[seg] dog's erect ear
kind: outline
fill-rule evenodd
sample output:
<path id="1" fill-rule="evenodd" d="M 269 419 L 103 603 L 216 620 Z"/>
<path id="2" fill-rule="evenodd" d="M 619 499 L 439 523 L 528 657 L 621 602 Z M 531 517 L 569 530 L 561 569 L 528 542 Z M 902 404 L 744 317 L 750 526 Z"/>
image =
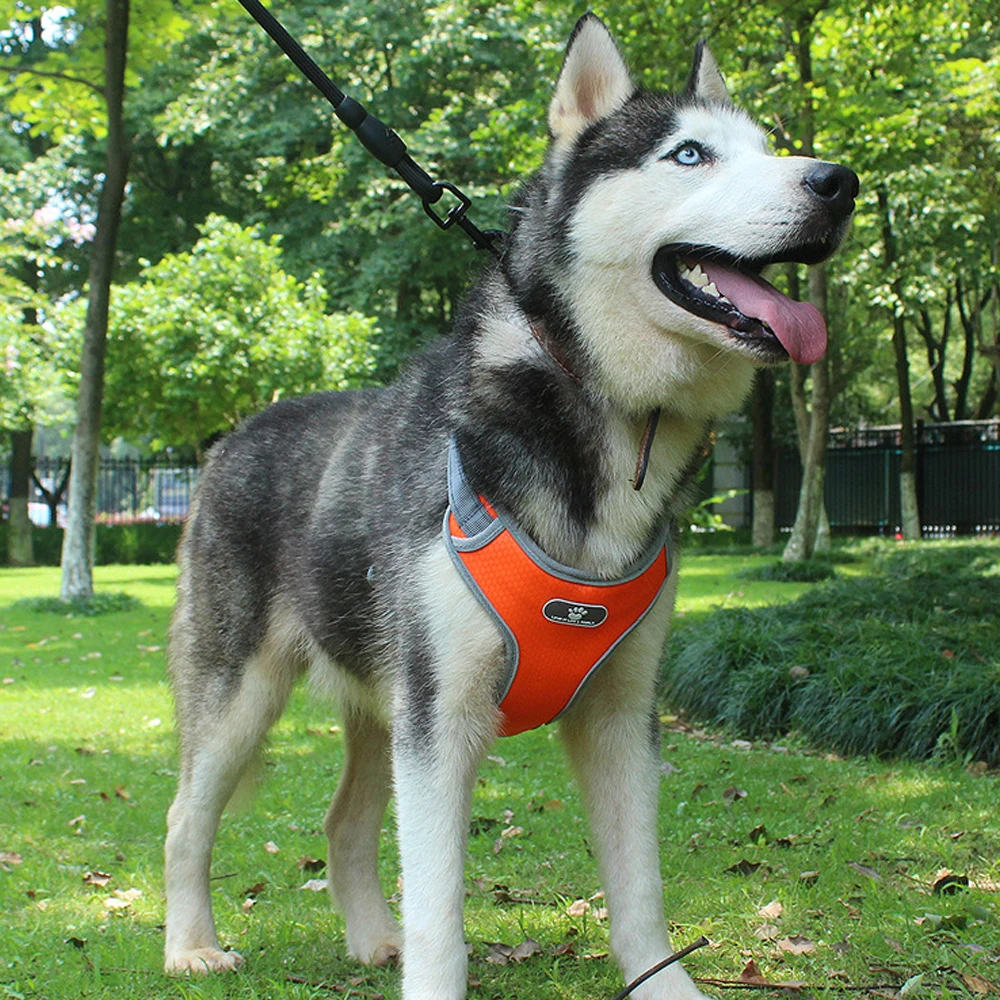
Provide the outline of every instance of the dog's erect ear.
<path id="1" fill-rule="evenodd" d="M 696 47 L 692 68 L 685 91 L 685 95 L 720 103 L 730 103 L 731 99 L 726 84 L 716 61 L 705 40 L 700 40 Z"/>
<path id="2" fill-rule="evenodd" d="M 549 129 L 554 140 L 558 143 L 571 142 L 587 127 L 607 116 L 622 106 L 635 90 L 628 68 L 610 33 L 601 20 L 592 14 L 586 14 L 577 23 L 571 36 L 564 61 L 549 110 Z"/>

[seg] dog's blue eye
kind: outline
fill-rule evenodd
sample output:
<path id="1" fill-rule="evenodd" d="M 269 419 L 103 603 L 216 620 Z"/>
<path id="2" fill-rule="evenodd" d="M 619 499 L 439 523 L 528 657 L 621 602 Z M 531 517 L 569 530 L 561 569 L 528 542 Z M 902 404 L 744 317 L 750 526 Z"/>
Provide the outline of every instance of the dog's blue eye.
<path id="1" fill-rule="evenodd" d="M 702 149 L 699 145 L 692 143 L 688 143 L 679 147 L 673 152 L 672 157 L 677 163 L 686 166 L 693 166 L 698 165 L 706 161 L 707 157 Z"/>

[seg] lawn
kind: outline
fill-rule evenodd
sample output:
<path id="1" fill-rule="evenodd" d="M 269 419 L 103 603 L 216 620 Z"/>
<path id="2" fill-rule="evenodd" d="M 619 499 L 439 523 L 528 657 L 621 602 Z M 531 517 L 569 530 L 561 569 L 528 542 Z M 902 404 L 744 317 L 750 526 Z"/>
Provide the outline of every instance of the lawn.
<path id="1" fill-rule="evenodd" d="M 57 570 L 5 570 L 0 578 L 0 951 L 0 997 L 307 998 L 336 995 L 399 997 L 396 970 L 366 971 L 345 959 L 342 923 L 322 894 L 303 887 L 323 875 L 310 862 L 326 854 L 320 823 L 336 783 L 343 745 L 334 712 L 299 690 L 273 734 L 266 780 L 251 810 L 226 816 L 214 859 L 215 905 L 222 939 L 249 959 L 236 976 L 193 982 L 169 980 L 160 973 L 163 910 L 161 862 L 164 816 L 174 790 L 176 761 L 163 652 L 174 578 L 173 568 L 107 566 L 96 570 L 98 587 L 138 597 L 141 606 L 92 618 L 41 613 L 12 602 L 56 591 Z M 872 986 L 891 997 L 907 982 L 905 996 L 987 995 L 1000 983 L 1000 829 L 997 775 L 947 759 L 919 765 L 865 758 L 841 760 L 792 744 L 746 743 L 707 733 L 664 714 L 661 824 L 664 892 L 678 948 L 704 933 L 712 942 L 686 961 L 694 976 L 717 980 L 737 980 L 752 961 L 767 982 L 805 982 L 805 996 Z M 607 930 L 584 822 L 554 734 L 547 729 L 498 742 L 482 770 L 474 803 L 466 885 L 471 997 L 606 1000 L 622 985 L 607 952 Z M 761 561 L 752 555 L 696 554 L 683 560 L 680 610 L 684 629 L 719 607 L 752 607 L 790 601 L 816 585 L 753 581 L 736 575 Z M 386 819 L 382 872 L 387 895 L 398 893 L 391 810 Z M 540 949 L 519 963 L 495 945 L 516 946 L 529 939 Z M 864 556 L 839 571 L 862 578 L 869 567 Z M 707 993 L 724 996 L 731 987 L 706 985 Z M 960 877 L 946 885 L 943 870 Z"/>

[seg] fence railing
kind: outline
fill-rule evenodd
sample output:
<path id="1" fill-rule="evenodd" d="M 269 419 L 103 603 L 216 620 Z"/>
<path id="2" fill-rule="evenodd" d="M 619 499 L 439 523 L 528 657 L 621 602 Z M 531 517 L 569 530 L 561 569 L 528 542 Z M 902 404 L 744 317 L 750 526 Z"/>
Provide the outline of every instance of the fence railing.
<path id="1" fill-rule="evenodd" d="M 1000 533 L 1000 420 L 930 424 L 918 423 L 916 430 L 916 482 L 923 533 L 927 538 Z M 899 426 L 832 431 L 828 443 L 825 499 L 832 528 L 852 534 L 894 534 L 901 529 L 899 474 L 902 453 Z M 794 523 L 802 474 L 797 452 L 779 452 L 775 481 L 777 526 L 789 527 Z"/>
<path id="2" fill-rule="evenodd" d="M 198 467 L 163 460 L 121 459 L 101 457 L 98 470 L 98 520 L 103 523 L 133 523 L 139 521 L 166 523 L 180 521 L 186 516 L 199 475 Z M 29 494 L 29 515 L 34 524 L 42 526 L 64 522 L 67 498 L 65 492 L 58 494 L 68 472 L 68 459 L 40 457 L 34 460 L 34 477 Z M 0 456 L 0 496 L 8 497 L 10 485 L 9 456 Z"/>
<path id="3" fill-rule="evenodd" d="M 918 424 L 916 436 L 917 488 L 923 529 L 927 537 L 1000 533 L 1000 421 Z M 825 496 L 831 526 L 839 532 L 858 534 L 893 534 L 900 530 L 899 470 L 901 454 L 899 426 L 832 431 L 829 439 Z M 171 461 L 101 458 L 99 466 L 98 491 L 98 520 L 107 523 L 129 523 L 137 521 L 173 522 L 182 520 L 188 512 L 200 469 Z M 60 524 L 65 514 L 66 496 L 54 497 L 64 480 L 68 466 L 67 459 L 35 459 L 35 477 L 43 489 L 32 483 L 28 512 L 36 525 L 48 525 L 52 516 Z M 775 480 L 777 527 L 786 529 L 794 523 L 802 474 L 797 452 L 779 452 Z M 0 454 L 0 499 L 9 496 L 9 456 Z"/>

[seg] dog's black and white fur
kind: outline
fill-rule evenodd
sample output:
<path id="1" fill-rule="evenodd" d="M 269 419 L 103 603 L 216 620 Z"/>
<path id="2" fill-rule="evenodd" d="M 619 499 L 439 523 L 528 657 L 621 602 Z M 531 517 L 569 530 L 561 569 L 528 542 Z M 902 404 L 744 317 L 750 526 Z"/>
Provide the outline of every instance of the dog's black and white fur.
<path id="1" fill-rule="evenodd" d="M 551 144 L 543 166 L 512 207 L 508 250 L 475 287 L 451 336 L 416 358 L 396 384 L 377 390 L 317 395 L 274 405 L 212 450 L 182 542 L 179 597 L 171 634 L 171 666 L 182 752 L 180 786 L 168 819 L 166 969 L 179 972 L 233 969 L 243 960 L 217 942 L 209 894 L 210 856 L 220 817 L 297 679 L 305 673 L 340 702 L 347 753 L 339 788 L 326 819 L 331 891 L 346 920 L 347 948 L 361 962 L 382 964 L 401 952 L 405 1000 L 457 1000 L 466 994 L 466 951 L 463 935 L 463 862 L 476 769 L 496 734 L 505 649 L 499 631 L 459 576 L 442 544 L 448 441 L 455 437 L 471 487 L 509 512 L 551 558 L 609 580 L 623 573 L 684 508 L 687 484 L 710 425 L 744 398 L 755 365 L 788 357 L 766 324 L 744 316 L 698 272 L 698 260 L 713 257 L 750 272 L 773 260 L 817 261 L 837 246 L 852 210 L 857 178 L 845 169 L 798 157 L 771 157 L 760 128 L 732 105 L 710 51 L 700 46 L 687 90 L 679 96 L 637 90 L 610 34 L 589 14 L 575 29 L 549 112 Z M 673 572 L 654 609 L 616 650 L 558 724 L 588 811 L 611 923 L 611 947 L 628 980 L 671 953 L 663 911 L 657 830 L 658 741 L 655 737 L 654 684 L 674 599 Z M 404 888 L 401 929 L 383 897 L 375 865 L 380 828 L 391 789 L 395 794 Z M 644 984 L 636 997 L 683 1000 L 700 994 L 677 964 Z M 644 486 L 638 493 L 631 482 L 647 416 L 663 408 Z"/>

